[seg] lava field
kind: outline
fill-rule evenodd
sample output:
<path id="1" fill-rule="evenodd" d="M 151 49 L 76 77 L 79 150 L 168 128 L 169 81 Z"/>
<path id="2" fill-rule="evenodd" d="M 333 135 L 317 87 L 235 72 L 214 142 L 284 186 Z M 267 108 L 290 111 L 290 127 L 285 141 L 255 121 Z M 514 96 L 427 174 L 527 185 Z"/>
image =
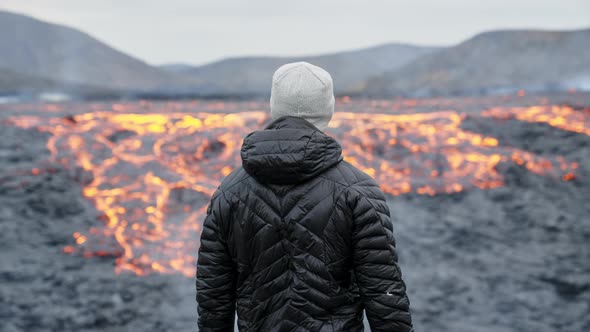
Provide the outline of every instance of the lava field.
<path id="1" fill-rule="evenodd" d="M 268 104 L 262 101 L 188 101 L 73 102 L 53 104 L 0 104 L 0 298 L 0 331 L 195 331 L 196 313 L 194 278 L 199 235 L 209 198 L 224 176 L 240 165 L 239 150 L 243 136 L 268 124 Z M 590 329 L 590 94 L 567 93 L 551 95 L 503 96 L 469 98 L 366 100 L 339 98 L 328 132 L 342 144 L 344 158 L 375 178 L 388 197 L 404 278 L 407 284 L 416 331 L 551 331 L 582 332 Z"/>

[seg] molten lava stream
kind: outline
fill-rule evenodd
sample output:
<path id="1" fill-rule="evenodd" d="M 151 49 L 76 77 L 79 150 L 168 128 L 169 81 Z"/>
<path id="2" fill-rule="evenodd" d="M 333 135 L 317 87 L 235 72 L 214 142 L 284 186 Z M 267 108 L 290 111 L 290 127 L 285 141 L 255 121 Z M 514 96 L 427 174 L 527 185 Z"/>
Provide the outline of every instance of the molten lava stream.
<path id="1" fill-rule="evenodd" d="M 493 108 L 481 113 L 486 117 L 492 117 L 502 119 L 508 119 L 512 118 L 523 121 L 529 122 L 544 123 L 557 128 L 584 134 L 590 136 L 590 118 L 589 114 L 574 110 L 572 107 L 566 106 L 549 105 L 547 106 L 521 107 L 503 108 Z"/>
<path id="2" fill-rule="evenodd" d="M 174 103 L 169 105 L 175 112 L 141 112 L 141 107 L 133 109 L 136 113 L 126 112 L 128 105 L 111 106 L 112 111 L 100 110 L 62 118 L 35 116 L 14 116 L 9 119 L 14 125 L 48 132 L 52 135 L 47 144 L 53 162 L 58 162 L 77 174 L 83 169 L 83 195 L 95 204 L 103 224 L 84 232 L 76 232 L 73 237 L 77 245 L 64 248 L 66 253 L 78 253 L 89 256 L 116 255 L 117 272 L 128 270 L 140 275 L 152 272 L 179 273 L 193 277 L 200 228 L 210 197 L 222 179 L 240 164 L 239 149 L 243 137 L 250 132 L 261 128 L 269 119 L 266 111 L 234 113 L 179 112 L 197 107 L 225 109 L 227 104 L 190 104 Z M 494 188 L 503 185 L 503 178 L 496 170 L 496 165 L 504 161 L 515 162 L 536 173 L 571 180 L 578 166 L 561 158 L 549 159 L 521 150 L 499 146 L 497 139 L 461 129 L 462 114 L 451 110 L 417 114 L 373 114 L 349 112 L 336 112 L 327 132 L 342 142 L 344 159 L 374 177 L 385 192 L 395 195 L 413 192 L 428 195 L 458 192 L 475 188 Z M 555 117 L 574 116 L 568 109 L 547 107 L 532 111 L 526 116 L 521 115 L 522 110 L 488 110 L 483 116 L 517 116 L 524 121 L 543 121 L 563 129 L 588 133 L 588 116 L 575 119 L 579 122 L 556 120 Z"/>

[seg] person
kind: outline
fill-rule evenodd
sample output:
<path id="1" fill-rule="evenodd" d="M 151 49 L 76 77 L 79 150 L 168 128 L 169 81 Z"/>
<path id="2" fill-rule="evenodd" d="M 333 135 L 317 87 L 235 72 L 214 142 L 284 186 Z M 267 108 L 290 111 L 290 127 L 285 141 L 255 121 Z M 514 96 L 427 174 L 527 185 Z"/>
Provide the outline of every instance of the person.
<path id="1" fill-rule="evenodd" d="M 335 139 L 324 133 L 334 112 L 333 82 L 329 73 L 309 63 L 299 62 L 283 65 L 273 74 L 270 103 L 271 122 L 264 129 L 252 132 L 244 138 L 241 150 L 242 165 L 225 178 L 212 196 L 202 230 L 198 255 L 196 279 L 198 310 L 198 326 L 201 332 L 234 330 L 234 311 L 237 310 L 237 324 L 239 331 L 363 331 L 363 308 L 372 331 L 395 332 L 413 331 L 406 287 L 399 267 L 389 210 L 383 192 L 372 178 L 343 159 L 341 146 Z"/>

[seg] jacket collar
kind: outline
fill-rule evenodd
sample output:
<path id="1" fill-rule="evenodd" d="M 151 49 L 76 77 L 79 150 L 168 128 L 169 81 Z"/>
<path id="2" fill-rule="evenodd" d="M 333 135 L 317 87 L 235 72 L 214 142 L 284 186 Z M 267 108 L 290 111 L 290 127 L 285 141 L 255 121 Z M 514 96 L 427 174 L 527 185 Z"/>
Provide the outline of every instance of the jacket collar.
<path id="1" fill-rule="evenodd" d="M 339 143 L 333 138 L 325 134 L 308 121 L 299 117 L 289 116 L 283 116 L 273 121 L 262 130 L 252 132 L 244 138 L 241 150 L 242 165 L 245 171 L 261 183 L 280 184 L 297 184 L 311 179 L 315 177 L 342 160 L 342 149 Z"/>
<path id="2" fill-rule="evenodd" d="M 273 129 L 290 128 L 309 129 L 318 131 L 322 132 L 317 127 L 308 121 L 300 117 L 292 116 L 283 116 L 274 120 L 265 127 L 265 129 Z"/>

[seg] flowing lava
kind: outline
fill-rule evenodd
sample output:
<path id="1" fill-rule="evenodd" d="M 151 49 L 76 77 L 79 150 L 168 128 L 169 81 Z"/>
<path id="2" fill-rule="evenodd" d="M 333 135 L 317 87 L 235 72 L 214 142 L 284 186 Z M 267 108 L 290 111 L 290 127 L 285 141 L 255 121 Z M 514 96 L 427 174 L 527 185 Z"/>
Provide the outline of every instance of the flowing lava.
<path id="1" fill-rule="evenodd" d="M 51 162 L 61 163 L 70 170 L 87 175 L 82 194 L 101 212 L 102 225 L 90 229 L 85 234 L 77 232 L 73 235 L 78 247 L 66 246 L 63 251 L 88 256 L 116 256 L 116 271 L 130 270 L 141 276 L 151 272 L 176 273 L 193 276 L 200 227 L 209 199 L 221 180 L 240 164 L 239 150 L 243 136 L 254 130 L 261 129 L 268 120 L 267 112 L 258 110 L 230 114 L 222 102 L 211 112 L 211 102 L 206 112 L 195 112 L 191 105 L 175 103 L 175 107 L 152 110 L 134 104 L 114 105 L 109 110 L 94 108 L 89 112 L 64 117 L 23 115 L 10 117 L 8 123 L 51 133 L 47 146 L 51 154 Z M 412 192 L 429 195 L 458 192 L 474 188 L 495 188 L 503 185 L 503 178 L 494 168 L 501 162 L 516 162 L 534 173 L 569 180 L 573 179 L 578 164 L 568 162 L 561 157 L 547 158 L 514 148 L 499 146 L 497 139 L 460 129 L 465 114 L 457 111 L 439 111 L 427 113 L 399 114 L 336 112 L 328 132 L 340 141 L 344 149 L 345 159 L 375 177 L 386 193 L 397 195 Z M 545 122 L 553 126 L 590 135 L 589 116 L 564 107 L 532 107 L 520 109 L 492 109 L 481 114 L 490 117 L 513 117 L 526 121 Z M 250 109 L 262 108 L 261 104 L 250 104 Z M 32 174 L 39 174 L 43 170 L 34 169 Z"/>
<path id="2" fill-rule="evenodd" d="M 568 106 L 543 106 L 523 108 L 522 107 L 506 108 L 493 108 L 481 113 L 486 117 L 492 117 L 502 119 L 508 119 L 512 118 L 523 121 L 529 122 L 546 123 L 552 126 L 565 130 L 581 133 L 590 136 L 590 119 L 587 114 L 579 112 Z"/>

